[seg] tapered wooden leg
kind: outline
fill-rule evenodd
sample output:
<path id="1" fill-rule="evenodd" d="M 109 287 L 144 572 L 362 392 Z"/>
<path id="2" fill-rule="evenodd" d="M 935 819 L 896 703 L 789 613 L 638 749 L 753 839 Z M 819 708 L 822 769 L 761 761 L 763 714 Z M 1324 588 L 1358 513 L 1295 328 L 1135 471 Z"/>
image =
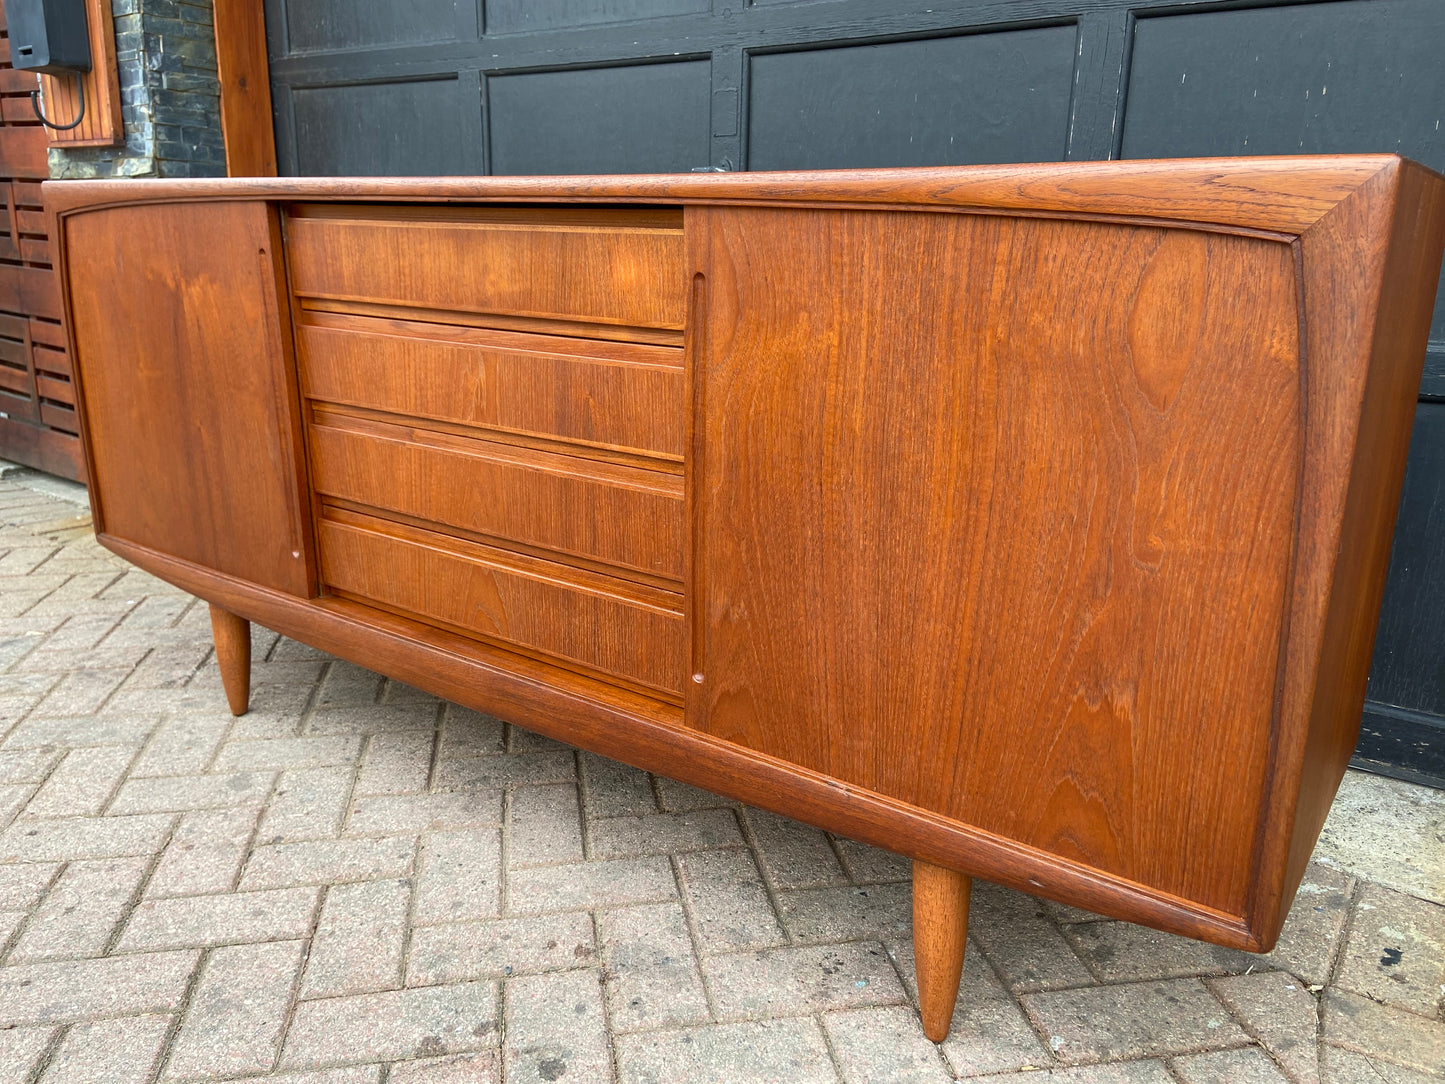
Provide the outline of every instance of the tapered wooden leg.
<path id="1" fill-rule="evenodd" d="M 971 880 L 967 875 L 915 859 L 913 863 L 913 941 L 920 1008 L 924 1032 L 932 1042 L 942 1042 L 948 1034 L 959 990 L 965 951 Z"/>
<path id="2" fill-rule="evenodd" d="M 210 614 L 217 661 L 230 708 L 234 716 L 244 715 L 248 711 L 251 655 L 250 622 L 216 605 L 210 604 Z"/>

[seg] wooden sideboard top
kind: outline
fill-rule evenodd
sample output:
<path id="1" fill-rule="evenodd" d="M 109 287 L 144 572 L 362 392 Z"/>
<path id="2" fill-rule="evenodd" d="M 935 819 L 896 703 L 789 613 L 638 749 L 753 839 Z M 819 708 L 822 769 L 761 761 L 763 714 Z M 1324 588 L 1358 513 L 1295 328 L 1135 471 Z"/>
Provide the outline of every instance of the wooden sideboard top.
<path id="1" fill-rule="evenodd" d="M 42 188 L 52 214 L 133 202 L 170 202 L 187 199 L 352 200 L 413 202 L 748 203 L 801 206 L 841 203 L 1133 217 L 1297 234 L 1307 230 L 1369 179 L 1400 170 L 1433 172 L 1396 155 L 1343 155 L 1327 157 L 1229 158 L 757 173 L 565 177 L 236 178 L 196 179 L 48 181 Z"/>

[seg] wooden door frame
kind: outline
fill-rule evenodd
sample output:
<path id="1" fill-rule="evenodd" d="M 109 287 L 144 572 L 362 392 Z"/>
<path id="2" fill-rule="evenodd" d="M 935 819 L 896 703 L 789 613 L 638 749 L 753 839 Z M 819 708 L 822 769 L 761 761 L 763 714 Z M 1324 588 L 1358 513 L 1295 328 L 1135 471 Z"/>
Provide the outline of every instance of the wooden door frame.
<path id="1" fill-rule="evenodd" d="M 220 93 L 220 111 L 228 176 L 277 176 L 277 164 L 265 22 L 263 5 L 253 0 L 214 0 L 214 25 Z"/>

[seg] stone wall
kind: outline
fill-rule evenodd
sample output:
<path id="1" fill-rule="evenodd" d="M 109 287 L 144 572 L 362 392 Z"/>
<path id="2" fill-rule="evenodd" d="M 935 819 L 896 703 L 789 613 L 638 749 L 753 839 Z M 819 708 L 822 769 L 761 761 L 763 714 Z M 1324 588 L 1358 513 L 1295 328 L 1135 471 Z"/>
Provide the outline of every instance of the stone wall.
<path id="1" fill-rule="evenodd" d="M 50 149 L 49 174 L 55 178 L 224 176 L 225 159 L 219 112 L 219 95 L 211 0 L 112 0 L 125 145 L 106 148 Z"/>

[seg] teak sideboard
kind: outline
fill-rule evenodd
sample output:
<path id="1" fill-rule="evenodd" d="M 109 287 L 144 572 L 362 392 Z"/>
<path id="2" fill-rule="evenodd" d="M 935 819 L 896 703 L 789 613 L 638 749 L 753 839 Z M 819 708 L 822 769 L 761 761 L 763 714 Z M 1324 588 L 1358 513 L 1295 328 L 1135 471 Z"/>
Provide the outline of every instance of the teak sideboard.
<path id="1" fill-rule="evenodd" d="M 302 179 L 47 183 L 98 535 L 117 554 L 208 601 L 231 710 L 247 709 L 250 621 L 539 732 L 914 858 L 914 933 L 924 1028 L 937 1040 L 948 1031 L 962 962 L 971 876 L 1165 930 L 1258 952 L 1273 946 L 1355 742 L 1445 232 L 1445 178 L 1393 156 L 611 178 Z"/>

